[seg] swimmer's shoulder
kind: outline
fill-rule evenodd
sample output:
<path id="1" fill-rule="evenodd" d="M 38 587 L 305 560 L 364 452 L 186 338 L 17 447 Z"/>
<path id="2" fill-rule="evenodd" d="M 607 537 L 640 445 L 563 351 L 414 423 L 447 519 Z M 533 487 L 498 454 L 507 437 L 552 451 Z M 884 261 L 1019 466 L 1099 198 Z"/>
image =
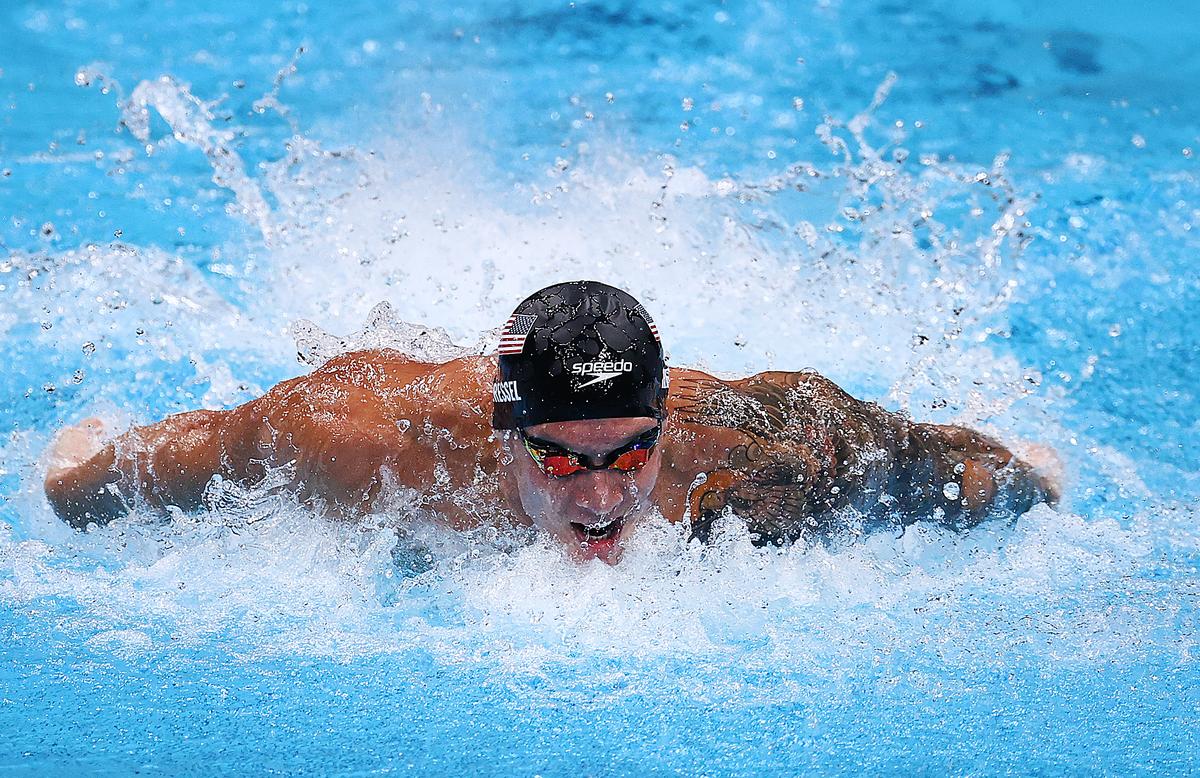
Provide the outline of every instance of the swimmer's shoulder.
<path id="1" fill-rule="evenodd" d="M 786 401 L 788 406 L 846 406 L 860 403 L 831 380 L 812 370 L 786 371 L 765 371 L 738 379 L 721 379 L 698 370 L 683 368 L 672 368 L 669 407 L 701 422 L 719 407 L 740 406 L 742 400 L 750 400 L 756 404 L 779 405 Z"/>
<path id="2" fill-rule="evenodd" d="M 355 415 L 365 417 L 374 415 L 389 423 L 398 419 L 429 424 L 459 434 L 470 434 L 478 429 L 490 428 L 491 408 L 491 384 L 496 373 L 495 355 L 475 355 L 457 358 L 443 363 L 421 362 L 393 349 L 373 349 L 344 355 L 328 362 L 318 371 L 335 384 L 335 391 L 344 392 L 356 408 Z"/>

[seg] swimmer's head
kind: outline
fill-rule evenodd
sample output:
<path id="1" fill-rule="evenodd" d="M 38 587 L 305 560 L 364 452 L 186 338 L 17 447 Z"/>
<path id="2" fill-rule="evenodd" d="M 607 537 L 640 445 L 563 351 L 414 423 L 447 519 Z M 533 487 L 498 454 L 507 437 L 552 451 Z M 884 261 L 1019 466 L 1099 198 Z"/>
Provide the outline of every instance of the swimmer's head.
<path id="1" fill-rule="evenodd" d="M 505 445 L 512 457 L 518 506 L 539 527 L 563 542 L 577 557 L 618 561 L 623 537 L 646 510 L 662 461 L 657 444 L 666 412 L 668 373 L 656 326 L 644 307 L 627 293 L 596 281 L 560 283 L 540 290 L 519 305 L 504 327 L 498 359 L 498 374 L 493 385 L 493 427 L 517 433 L 506 436 Z"/>
<path id="2" fill-rule="evenodd" d="M 544 423 L 642 416 L 663 419 L 668 379 L 662 346 L 655 324 L 643 306 L 628 293 L 599 282 L 579 281 L 556 284 L 538 291 L 521 303 L 506 322 L 499 349 L 499 374 L 493 386 L 493 427 L 497 429 L 521 429 Z"/>

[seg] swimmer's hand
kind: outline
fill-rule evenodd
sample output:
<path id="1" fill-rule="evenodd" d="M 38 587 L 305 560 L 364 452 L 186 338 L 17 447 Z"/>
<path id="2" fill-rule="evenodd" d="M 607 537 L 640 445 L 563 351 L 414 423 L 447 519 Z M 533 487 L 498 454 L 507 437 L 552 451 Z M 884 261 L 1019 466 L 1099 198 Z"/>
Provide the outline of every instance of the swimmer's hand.
<path id="1" fill-rule="evenodd" d="M 1018 446 L 1020 458 L 1033 468 L 1034 474 L 1047 502 L 1052 506 L 1056 506 L 1060 501 L 1063 491 L 1065 472 L 1064 464 L 1057 451 L 1047 445 L 1031 443 L 1026 443 Z"/>
<path id="2" fill-rule="evenodd" d="M 113 444 L 105 444 L 105 425 L 100 419 L 92 417 L 62 430 L 51 445 L 48 454 L 48 467 L 44 485 L 46 496 L 55 512 L 66 522 L 77 529 L 83 529 L 90 523 L 102 524 L 126 512 L 125 503 L 114 486 L 121 474 L 113 468 L 115 456 Z"/>
<path id="3" fill-rule="evenodd" d="M 46 479 L 47 484 L 58 481 L 69 471 L 89 460 L 101 450 L 105 437 L 105 423 L 97 417 L 90 417 L 60 431 L 48 450 L 48 469 Z"/>
<path id="4" fill-rule="evenodd" d="M 127 513 L 135 503 L 155 510 L 175 506 L 188 511 L 200 506 L 205 487 L 213 474 L 222 472 L 221 422 L 229 415 L 222 411 L 194 411 L 175 415 L 154 424 L 133 428 L 119 436 L 111 436 L 99 418 L 88 418 L 61 431 L 48 451 L 45 490 L 48 501 L 58 516 L 73 527 L 84 529 L 91 523 L 102 525 Z"/>

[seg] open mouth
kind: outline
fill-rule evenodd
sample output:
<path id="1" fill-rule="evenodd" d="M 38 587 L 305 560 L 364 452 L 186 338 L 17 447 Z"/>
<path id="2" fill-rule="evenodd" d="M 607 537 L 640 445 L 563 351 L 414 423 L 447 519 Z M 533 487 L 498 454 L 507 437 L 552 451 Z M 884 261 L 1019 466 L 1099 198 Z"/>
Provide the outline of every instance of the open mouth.
<path id="1" fill-rule="evenodd" d="M 606 522 L 601 522 L 590 524 L 585 524 L 574 522 L 570 524 L 583 541 L 594 542 L 612 539 L 618 535 L 624 523 L 624 518 L 619 518 Z"/>

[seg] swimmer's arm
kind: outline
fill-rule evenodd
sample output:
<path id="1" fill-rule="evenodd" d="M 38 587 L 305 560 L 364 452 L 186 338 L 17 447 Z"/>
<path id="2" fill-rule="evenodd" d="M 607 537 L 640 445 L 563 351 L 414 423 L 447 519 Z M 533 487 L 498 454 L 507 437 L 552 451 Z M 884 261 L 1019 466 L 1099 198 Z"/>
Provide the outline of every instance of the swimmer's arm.
<path id="1" fill-rule="evenodd" d="M 682 421 L 697 425 L 691 446 L 720 439 L 727 454 L 710 458 L 717 464 L 701 468 L 706 474 L 689 492 L 687 513 L 700 530 L 728 509 L 745 518 L 751 530 L 766 540 L 782 541 L 825 530 L 837 508 L 853 506 L 869 515 L 887 514 L 910 520 L 939 517 L 949 526 L 970 527 L 1000 510 L 1018 515 L 1039 502 L 1056 503 L 1060 493 L 1058 482 L 989 437 L 960 427 L 912 423 L 871 403 L 860 402 L 823 377 L 807 372 L 769 372 L 729 383 L 692 371 L 682 371 L 673 409 Z"/>
<path id="2" fill-rule="evenodd" d="M 732 384 L 761 405 L 758 439 L 782 444 L 765 448 L 779 452 L 768 459 L 777 470 L 780 462 L 789 463 L 791 469 L 809 475 L 797 491 L 803 492 L 810 517 L 844 505 L 852 505 L 869 514 L 894 513 L 905 519 L 939 518 L 947 525 L 966 529 L 995 514 L 1021 515 L 1040 501 L 1055 505 L 1061 492 L 1057 480 L 986 435 L 958 426 L 913 423 L 872 403 L 860 401 L 816 373 L 775 371 L 759 374 Z M 798 494 L 791 502 L 802 502 Z"/>
<path id="3" fill-rule="evenodd" d="M 222 439 L 231 412 L 198 410 L 174 415 L 157 423 L 133 429 L 105 444 L 98 443 L 103 434 L 103 425 L 97 419 L 89 419 L 60 433 L 51 453 L 51 460 L 44 484 L 48 500 L 59 517 L 71 526 L 82 529 L 90 523 L 104 524 L 127 513 L 132 505 L 140 501 L 159 510 L 171 504 L 185 510 L 198 509 L 206 486 L 213 475 L 223 472 Z"/>
<path id="4" fill-rule="evenodd" d="M 128 432 L 104 446 L 84 444 L 99 437 L 85 422 L 63 432 L 56 443 L 44 487 L 53 509 L 66 522 L 81 529 L 91 522 L 103 524 L 125 514 L 136 501 L 159 510 L 171 505 L 187 511 L 201 508 L 204 491 L 214 475 L 246 485 L 260 484 L 272 472 L 285 477 L 271 480 L 271 488 L 293 489 L 302 501 L 322 504 L 332 515 L 351 515 L 368 509 L 383 487 L 380 467 L 389 463 L 416 485 L 432 482 L 434 467 L 432 458 L 424 468 L 409 452 L 393 418 L 382 410 L 376 386 L 406 385 L 433 366 L 414 362 L 392 352 L 342 354 L 310 374 L 282 382 L 260 397 L 228 411 L 189 411 Z M 412 407 L 400 415 L 415 419 L 417 409 Z"/>

